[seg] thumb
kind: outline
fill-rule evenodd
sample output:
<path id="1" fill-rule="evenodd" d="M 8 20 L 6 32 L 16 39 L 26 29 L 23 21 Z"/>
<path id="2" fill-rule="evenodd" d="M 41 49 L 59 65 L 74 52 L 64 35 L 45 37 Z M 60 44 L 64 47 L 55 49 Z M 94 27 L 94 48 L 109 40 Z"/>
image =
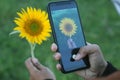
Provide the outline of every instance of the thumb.
<path id="1" fill-rule="evenodd" d="M 36 58 L 28 58 L 25 62 L 25 64 L 28 70 L 31 74 L 38 70 L 40 71 L 41 70 L 45 67 L 44 66 L 40 64 Z"/>
<path id="2" fill-rule="evenodd" d="M 86 55 L 90 55 L 96 52 L 100 52 L 100 49 L 98 45 L 94 44 L 92 44 L 85 46 L 80 48 L 80 49 L 75 59 L 76 60 L 80 60 L 80 59 L 85 57 Z"/>
<path id="3" fill-rule="evenodd" d="M 34 71 L 34 67 L 31 61 L 31 58 L 28 58 L 25 62 L 26 67 L 30 73 L 33 73 Z"/>
<path id="4" fill-rule="evenodd" d="M 39 70 L 41 70 L 45 68 L 45 66 L 43 66 L 43 65 L 39 63 L 38 59 L 34 58 L 31 59 L 33 65 L 35 65 L 33 66 Z"/>

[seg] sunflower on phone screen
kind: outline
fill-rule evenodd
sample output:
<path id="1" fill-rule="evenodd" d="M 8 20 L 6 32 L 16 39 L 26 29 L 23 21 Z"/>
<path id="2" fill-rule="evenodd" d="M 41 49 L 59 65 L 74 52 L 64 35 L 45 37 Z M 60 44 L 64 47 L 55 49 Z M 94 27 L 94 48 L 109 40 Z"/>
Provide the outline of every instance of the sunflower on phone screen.
<path id="1" fill-rule="evenodd" d="M 77 27 L 73 19 L 69 18 L 63 18 L 61 21 L 59 26 L 62 33 L 66 36 L 72 37 L 76 32 Z"/>

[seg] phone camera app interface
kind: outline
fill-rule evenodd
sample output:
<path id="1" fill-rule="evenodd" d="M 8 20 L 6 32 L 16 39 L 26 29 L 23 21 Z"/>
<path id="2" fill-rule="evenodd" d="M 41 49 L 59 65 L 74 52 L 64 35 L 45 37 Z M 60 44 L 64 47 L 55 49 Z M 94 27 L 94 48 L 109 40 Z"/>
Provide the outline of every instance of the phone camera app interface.
<path id="1" fill-rule="evenodd" d="M 83 32 L 82 31 L 81 24 L 79 19 L 79 15 L 77 11 L 77 8 L 70 8 L 66 9 L 54 10 L 50 13 L 52 14 L 53 21 L 55 32 L 57 38 L 57 42 L 58 44 L 59 50 L 62 56 L 62 62 L 67 65 L 68 63 L 68 66 L 64 66 L 69 70 L 69 68 L 72 69 L 72 65 L 76 65 L 76 66 L 80 65 L 78 66 L 81 67 L 79 66 L 84 67 L 86 66 L 84 62 L 82 61 L 84 60 L 76 61 L 74 59 L 76 55 L 79 50 L 79 48 L 85 45 Z M 75 62 L 77 63 L 74 63 Z"/>

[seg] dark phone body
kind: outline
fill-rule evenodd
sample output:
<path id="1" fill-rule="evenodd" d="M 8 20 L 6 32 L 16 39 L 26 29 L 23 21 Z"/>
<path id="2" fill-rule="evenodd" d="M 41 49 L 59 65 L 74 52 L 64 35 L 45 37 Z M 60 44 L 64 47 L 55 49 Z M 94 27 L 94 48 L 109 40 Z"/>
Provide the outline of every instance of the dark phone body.
<path id="1" fill-rule="evenodd" d="M 66 73 L 82 69 L 89 68 L 90 66 L 88 56 L 87 56 L 84 58 L 78 61 L 76 61 L 72 58 L 75 53 L 76 55 L 80 48 L 81 47 L 86 45 L 86 41 L 84 35 L 81 23 L 79 14 L 76 2 L 74 1 L 61 1 L 59 2 L 55 2 L 49 3 L 48 8 L 48 13 L 50 21 L 52 27 L 52 31 L 55 43 L 57 44 L 58 48 L 58 52 L 62 53 L 61 54 L 61 58 L 60 63 L 62 66 L 62 72 L 65 73 Z"/>

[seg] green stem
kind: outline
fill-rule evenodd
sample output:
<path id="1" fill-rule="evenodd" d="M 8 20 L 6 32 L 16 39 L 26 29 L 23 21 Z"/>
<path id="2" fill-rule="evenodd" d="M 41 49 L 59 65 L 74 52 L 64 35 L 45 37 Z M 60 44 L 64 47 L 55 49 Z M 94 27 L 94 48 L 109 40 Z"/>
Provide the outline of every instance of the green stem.
<path id="1" fill-rule="evenodd" d="M 30 44 L 31 52 L 31 57 L 34 58 L 35 58 L 34 53 L 35 48 L 36 44 L 28 43 Z"/>

